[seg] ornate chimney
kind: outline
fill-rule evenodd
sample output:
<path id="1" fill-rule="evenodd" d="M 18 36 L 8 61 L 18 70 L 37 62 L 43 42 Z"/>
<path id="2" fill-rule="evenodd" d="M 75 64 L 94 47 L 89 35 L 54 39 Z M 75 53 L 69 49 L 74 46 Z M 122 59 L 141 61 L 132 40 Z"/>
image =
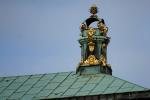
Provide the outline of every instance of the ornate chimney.
<path id="1" fill-rule="evenodd" d="M 94 74 L 101 73 L 108 74 L 112 75 L 112 70 L 110 64 L 107 63 L 107 47 L 110 40 L 110 37 L 107 36 L 108 28 L 105 24 L 104 19 L 98 17 L 97 15 L 98 9 L 96 5 L 92 5 L 90 9 L 91 16 L 85 20 L 85 21 L 81 23 L 80 28 L 81 32 L 79 41 L 81 49 L 81 60 L 76 71 L 76 73 L 83 74 Z M 90 26 L 93 22 L 97 22 L 97 27 L 92 27 Z"/>

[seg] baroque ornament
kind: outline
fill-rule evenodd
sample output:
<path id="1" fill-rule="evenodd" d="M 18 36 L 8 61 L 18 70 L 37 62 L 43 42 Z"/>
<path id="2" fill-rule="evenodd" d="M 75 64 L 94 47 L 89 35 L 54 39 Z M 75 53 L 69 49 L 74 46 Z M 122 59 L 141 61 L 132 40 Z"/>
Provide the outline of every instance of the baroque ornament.
<path id="1" fill-rule="evenodd" d="M 81 55 L 81 57 L 82 55 L 81 60 L 79 64 L 82 66 L 91 65 L 96 65 L 98 64 L 102 66 L 108 66 L 107 61 L 106 53 L 107 47 L 108 42 L 107 44 L 107 42 L 109 38 L 107 36 L 108 27 L 106 27 L 104 20 L 100 18 L 99 19 L 97 15 L 96 15 L 98 11 L 98 9 L 96 5 L 92 5 L 90 9 L 90 13 L 92 14 L 89 18 L 82 23 L 81 22 L 80 29 L 82 34 L 81 35 L 82 38 L 81 38 L 80 42 L 82 46 L 81 48 L 82 48 Z M 93 28 L 89 26 L 92 22 L 96 22 L 97 20 L 97 28 Z"/>
<path id="2" fill-rule="evenodd" d="M 94 55 L 89 55 L 88 59 L 84 61 L 80 62 L 80 65 L 92 65 L 99 64 L 99 62 Z"/>
<path id="3" fill-rule="evenodd" d="M 105 66 L 107 65 L 106 60 L 106 58 L 102 55 L 100 59 L 100 65 Z"/>
<path id="4" fill-rule="evenodd" d="M 105 26 L 105 24 L 100 21 L 99 21 L 98 25 L 97 25 L 99 29 L 103 34 L 103 36 L 107 36 L 108 29 L 109 28 Z"/>

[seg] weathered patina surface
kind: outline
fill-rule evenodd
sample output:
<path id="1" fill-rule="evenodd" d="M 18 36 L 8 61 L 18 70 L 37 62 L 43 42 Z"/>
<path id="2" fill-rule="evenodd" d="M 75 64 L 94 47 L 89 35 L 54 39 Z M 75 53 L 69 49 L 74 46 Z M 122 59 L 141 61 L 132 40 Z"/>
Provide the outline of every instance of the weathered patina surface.
<path id="1" fill-rule="evenodd" d="M 107 63 L 107 46 L 110 40 L 110 37 L 107 36 L 108 28 L 105 24 L 104 19 L 100 18 L 96 15 L 98 11 L 96 5 L 95 5 L 90 8 L 90 12 L 92 15 L 83 22 L 82 22 L 80 26 L 80 30 L 81 32 L 79 41 L 81 49 L 81 61 L 80 61 L 78 66 L 76 72 L 82 74 L 89 74 L 92 72 L 90 71 L 97 73 L 112 74 L 112 72 L 110 64 Z M 95 27 L 91 26 L 92 23 L 97 23 L 97 26 Z M 91 71 L 88 70 L 90 69 Z M 91 67 L 93 68 L 90 68 Z"/>
<path id="2" fill-rule="evenodd" d="M 64 72 L 62 73 L 52 73 L 48 74 L 30 75 L 21 76 L 7 77 L 1 77 L 0 80 L 0 100 L 13 99 L 25 100 L 38 99 L 43 99 L 62 98 L 69 97 L 90 96 L 107 94 L 120 93 L 132 92 L 137 91 L 143 91 L 148 90 L 145 88 L 140 86 L 121 79 L 110 75 L 104 74 L 99 74 L 81 75 L 77 74 L 74 72 Z"/>

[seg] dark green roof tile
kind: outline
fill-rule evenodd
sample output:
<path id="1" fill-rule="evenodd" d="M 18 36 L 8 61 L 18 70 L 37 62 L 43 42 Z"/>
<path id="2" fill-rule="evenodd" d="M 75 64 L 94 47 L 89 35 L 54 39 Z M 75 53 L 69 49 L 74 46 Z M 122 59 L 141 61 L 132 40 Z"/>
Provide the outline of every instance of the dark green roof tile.
<path id="1" fill-rule="evenodd" d="M 54 89 L 61 83 L 56 83 L 52 82 L 48 84 L 45 88 L 46 89 Z"/>
<path id="2" fill-rule="evenodd" d="M 80 88 L 84 86 L 86 82 L 76 82 L 70 87 L 73 88 Z"/>
<path id="3" fill-rule="evenodd" d="M 7 100 L 9 98 L 7 97 L 0 97 L 0 100 Z"/>
<path id="4" fill-rule="evenodd" d="M 105 91 L 105 88 L 106 90 L 108 86 L 106 85 L 102 86 L 98 85 L 100 86 L 95 87 L 95 89 L 90 92 L 101 92 Z"/>
<path id="5" fill-rule="evenodd" d="M 53 92 L 54 93 L 63 93 L 70 87 L 68 86 L 59 86 L 61 87 L 57 87 Z"/>
<path id="6" fill-rule="evenodd" d="M 4 80 L 0 82 L 0 87 L 10 86 L 8 85 L 10 84 L 14 81 L 12 80 Z"/>
<path id="7" fill-rule="evenodd" d="M 9 90 L 7 89 L 3 91 L 0 95 L 0 97 L 7 97 L 14 93 L 15 90 Z"/>
<path id="8" fill-rule="evenodd" d="M 67 76 L 72 72 L 62 72 L 60 73 L 56 74 L 62 76 Z"/>
<path id="9" fill-rule="evenodd" d="M 7 89 L 16 89 L 22 85 L 22 83 L 13 83 L 9 85 Z"/>
<path id="10" fill-rule="evenodd" d="M 32 98 L 36 95 L 25 95 L 20 99 L 23 100 L 32 100 Z"/>
<path id="11" fill-rule="evenodd" d="M 82 91 L 84 92 L 80 91 L 82 92 L 76 92 L 78 93 L 74 96 L 83 96 L 88 95 L 90 91 Z"/>
<path id="12" fill-rule="evenodd" d="M 126 88 L 130 87 L 131 88 L 135 86 L 134 84 L 128 82 L 124 82 L 126 83 L 120 88 Z"/>
<path id="13" fill-rule="evenodd" d="M 102 80 L 101 80 L 99 85 L 97 86 L 101 86 L 104 85 L 108 86 L 114 81 L 114 77 L 113 77 L 109 75 L 105 75 L 105 78 L 104 76 Z"/>
<path id="14" fill-rule="evenodd" d="M 14 82 L 21 82 L 22 83 L 27 80 L 30 76 L 21 76 L 17 78 Z"/>
<path id="15" fill-rule="evenodd" d="M 27 93 L 28 94 L 35 94 L 40 92 L 40 90 L 44 87 L 34 87 L 30 89 Z"/>
<path id="16" fill-rule="evenodd" d="M 88 84 L 84 85 L 84 87 L 79 91 L 90 91 L 97 85 L 95 84 Z"/>
<path id="17" fill-rule="evenodd" d="M 143 87 L 139 86 L 135 86 L 131 91 L 141 91 L 145 90 Z"/>
<path id="18" fill-rule="evenodd" d="M 50 80 L 41 80 L 37 82 L 33 87 L 43 87 L 47 85 Z"/>
<path id="19" fill-rule="evenodd" d="M 0 87 L 0 93 L 6 88 L 8 87 Z"/>
<path id="20" fill-rule="evenodd" d="M 32 84 L 28 85 L 24 85 L 20 87 L 19 88 L 18 90 L 17 88 L 17 92 L 21 92 L 28 91 L 32 86 Z"/>
<path id="21" fill-rule="evenodd" d="M 89 85 L 91 83 L 93 83 L 97 84 L 98 83 L 103 79 L 104 75 L 103 76 L 97 77 L 95 76 L 91 77 L 89 81 L 88 80 Z"/>
<path id="22" fill-rule="evenodd" d="M 132 90 L 134 88 L 130 87 L 125 87 L 127 88 L 120 88 L 116 93 L 128 92 Z"/>
<path id="23" fill-rule="evenodd" d="M 68 76 L 64 76 L 58 75 L 55 77 L 54 78 L 51 82 L 61 82 Z"/>
<path id="24" fill-rule="evenodd" d="M 19 99 L 26 93 L 24 92 L 17 92 L 19 93 L 14 93 L 8 98 L 10 99 L 17 100 L 15 99 Z"/>
<path id="25" fill-rule="evenodd" d="M 79 76 L 77 82 L 86 82 L 91 78 L 89 77 L 84 76 L 84 78 L 82 75 L 80 78 Z"/>
<path id="26" fill-rule="evenodd" d="M 30 79 L 31 78 L 40 78 L 44 75 L 42 74 L 38 74 L 36 75 L 31 75 Z"/>
<path id="27" fill-rule="evenodd" d="M 57 98 L 62 97 L 60 96 L 64 93 L 52 93 L 47 97 L 50 98 Z"/>
<path id="28" fill-rule="evenodd" d="M 14 80 L 18 77 L 14 76 L 15 77 L 12 76 L 8 77 L 5 77 L 4 80 Z"/>
<path id="29" fill-rule="evenodd" d="M 122 80 L 115 78 L 115 79 L 109 87 L 121 87 L 125 82 Z"/>
<path id="30" fill-rule="evenodd" d="M 38 97 L 46 97 L 54 90 L 44 90 L 40 91 L 35 97 L 37 98 Z"/>
<path id="31" fill-rule="evenodd" d="M 5 78 L 1 77 L 0 77 L 0 82 Z"/>
<path id="32" fill-rule="evenodd" d="M 67 79 L 61 83 L 60 86 L 68 86 L 69 84 L 69 86 L 73 84 L 74 83 L 76 79 Z"/>
<path id="33" fill-rule="evenodd" d="M 106 91 L 105 89 L 103 93 L 106 94 L 114 93 L 121 87 L 115 86 L 117 87 L 110 87 L 106 88 Z"/>
<path id="34" fill-rule="evenodd" d="M 37 83 L 40 78 L 30 78 L 26 81 L 25 81 L 24 85 L 28 85 L 32 84 L 32 85 L 36 83 L 36 81 Z"/>
<path id="35" fill-rule="evenodd" d="M 75 96 L 95 95 L 103 94 L 118 93 L 128 92 L 137 91 L 143 91 L 147 88 L 144 88 L 135 84 L 129 82 L 113 76 L 104 74 L 81 75 L 79 75 L 74 73 L 76 72 L 64 72 L 60 73 L 54 73 L 46 74 L 32 75 L 9 77 L 1 77 L 0 80 L 0 100 L 12 99 L 29 100 L 33 99 L 33 100 L 53 98 L 59 98 Z"/>
<path id="36" fill-rule="evenodd" d="M 74 96 L 79 90 L 79 88 L 75 89 L 69 89 L 65 92 L 64 96 Z"/>
<path id="37" fill-rule="evenodd" d="M 96 95 L 103 94 L 103 91 L 100 91 L 96 92 L 91 92 L 87 95 Z"/>
<path id="38" fill-rule="evenodd" d="M 56 74 L 57 73 L 53 73 L 51 74 L 46 74 L 39 80 L 50 80 L 54 78 Z"/>

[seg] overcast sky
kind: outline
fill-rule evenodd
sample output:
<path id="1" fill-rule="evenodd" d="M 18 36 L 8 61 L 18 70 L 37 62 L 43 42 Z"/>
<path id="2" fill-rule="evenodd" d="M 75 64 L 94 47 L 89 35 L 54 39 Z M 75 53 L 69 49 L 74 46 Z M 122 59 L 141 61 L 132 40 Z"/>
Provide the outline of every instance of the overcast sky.
<path id="1" fill-rule="evenodd" d="M 59 72 L 74 71 L 76 70 L 77 65 L 80 60 L 80 50 L 78 41 L 80 32 L 79 27 L 80 23 L 90 16 L 89 12 L 89 7 L 93 4 L 97 4 L 99 11 L 98 15 L 105 20 L 106 25 L 109 27 L 108 35 L 112 38 L 108 47 L 108 61 L 112 66 L 114 76 L 121 78 L 140 85 L 145 87 L 150 88 L 150 34 L 150 0 L 0 0 L 0 76 L 9 76 L 51 73 Z"/>

